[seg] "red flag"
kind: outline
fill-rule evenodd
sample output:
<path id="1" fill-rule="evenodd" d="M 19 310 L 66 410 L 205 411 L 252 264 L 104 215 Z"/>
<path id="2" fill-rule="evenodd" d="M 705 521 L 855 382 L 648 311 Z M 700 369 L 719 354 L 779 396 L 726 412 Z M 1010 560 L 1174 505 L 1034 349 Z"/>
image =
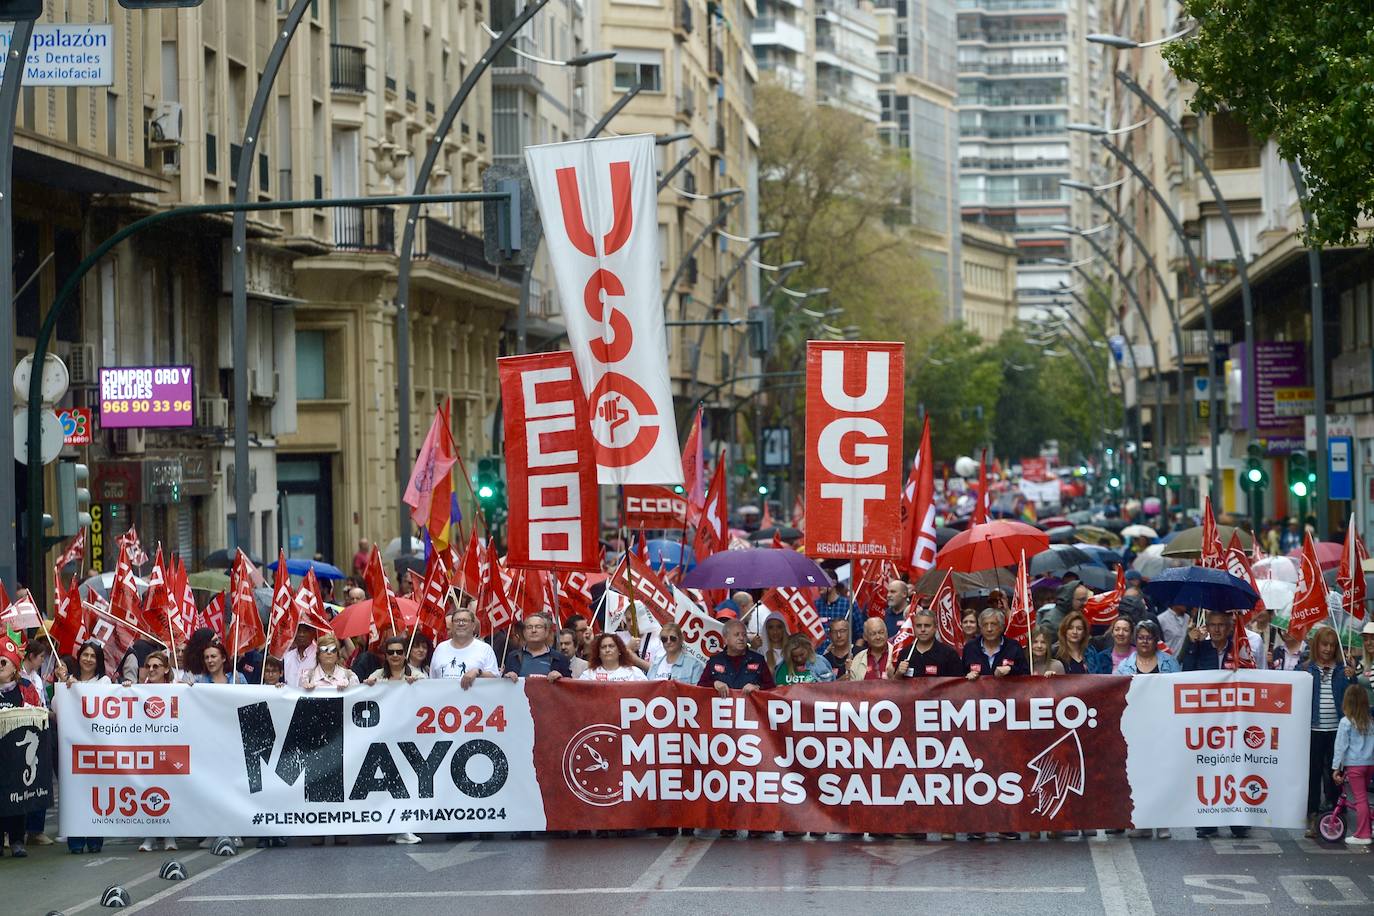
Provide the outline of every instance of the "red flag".
<path id="1" fill-rule="evenodd" d="M 227 650 L 234 659 L 255 649 L 265 646 L 266 639 L 253 591 L 254 568 L 243 550 L 238 548 L 231 573 L 230 594 L 230 605 L 233 617 L 230 629 Z"/>
<path id="2" fill-rule="evenodd" d="M 702 411 L 698 407 L 682 453 L 682 463 L 684 482 L 684 492 L 687 498 L 690 521 L 694 509 L 699 512 L 704 502 L 705 475 L 704 470 L 704 456 L 701 439 L 702 421 Z"/>
<path id="3" fill-rule="evenodd" d="M 143 629 L 143 620 L 130 558 L 130 546 L 121 543 L 120 553 L 111 590 L 110 606 L 109 613 L 115 622 L 126 624 L 130 628 Z"/>
<path id="4" fill-rule="evenodd" d="M 776 526 L 772 517 L 769 502 L 765 495 L 763 502 L 763 508 L 760 523 L 760 529 L 765 529 Z"/>
<path id="5" fill-rule="evenodd" d="M 1298 585 L 1290 613 L 1289 634 L 1299 639 L 1304 638 L 1312 627 L 1329 614 L 1328 593 L 1310 532 L 1305 534 L 1300 563 Z"/>
<path id="6" fill-rule="evenodd" d="M 284 549 L 279 549 L 279 558 L 275 575 L 273 596 L 269 616 L 268 628 L 269 640 L 269 654 L 281 659 L 293 640 L 299 620 L 299 610 L 293 597 Z"/>
<path id="7" fill-rule="evenodd" d="M 399 632 L 394 622 L 399 615 L 396 611 L 397 607 L 397 598 L 386 574 L 379 548 L 374 544 L 364 574 L 364 583 L 373 601 L 372 618 L 379 635 L 389 627 L 392 634 Z"/>
<path id="8" fill-rule="evenodd" d="M 1227 570 L 1226 554 L 1221 543 L 1210 497 L 1205 497 L 1201 547 L 1201 551 L 1198 565 L 1204 568 Z"/>
<path id="9" fill-rule="evenodd" d="M 1244 550 L 1237 532 L 1233 531 L 1226 553 L 1227 564 L 1226 571 L 1248 583 L 1255 590 L 1256 594 L 1260 594 L 1258 585 L 1253 573 L 1249 557 Z M 1260 597 L 1250 611 L 1237 613 L 1242 625 L 1248 624 L 1260 610 L 1264 609 L 1263 597 Z"/>
<path id="10" fill-rule="evenodd" d="M 1257 667 L 1247 629 L 1244 622 L 1244 615 L 1236 612 L 1233 616 L 1233 649 L 1230 660 L 1226 663 L 1226 667 L 1232 669 L 1253 669 Z"/>
<path id="11" fill-rule="evenodd" d="M 986 448 L 981 452 L 978 475 L 978 491 L 972 521 L 972 525 L 983 524 L 988 521 L 989 496 L 988 489 L 988 481 L 986 461 Z"/>
<path id="12" fill-rule="evenodd" d="M 853 599 L 856 610 L 866 616 L 883 616 L 885 610 L 886 588 L 889 581 L 897 576 L 895 565 L 889 560 L 870 560 L 860 559 L 857 564 L 857 579 L 853 593 Z"/>
<path id="13" fill-rule="evenodd" d="M 482 567 L 482 558 L 484 549 L 477 536 L 476 526 L 474 525 L 460 564 L 455 572 L 453 584 L 461 591 L 471 596 L 478 595 L 484 582 L 485 572 Z"/>
<path id="14" fill-rule="evenodd" d="M 779 530 L 775 528 L 771 541 L 771 547 L 774 549 L 781 549 L 785 546 Z"/>
<path id="15" fill-rule="evenodd" d="M 84 615 L 77 580 L 73 575 L 69 588 L 63 589 L 59 586 L 55 611 L 49 633 L 60 655 L 74 655 L 83 629 Z"/>
<path id="16" fill-rule="evenodd" d="M 930 419 L 928 414 L 924 422 L 920 442 L 911 473 L 911 503 L 904 529 L 903 548 L 903 564 L 915 577 L 934 567 L 937 553 L 934 482 Z"/>
<path id="17" fill-rule="evenodd" d="M 437 554 L 432 552 L 427 565 L 425 578 L 419 593 L 419 608 L 416 625 L 418 630 L 436 644 L 447 637 L 447 604 L 446 600 L 448 591 L 447 577 L 442 564 L 436 560 Z"/>
<path id="18" fill-rule="evenodd" d="M 507 627 L 514 621 L 522 619 L 507 590 L 500 565 L 489 543 L 485 551 L 485 559 L 483 563 L 485 578 L 483 593 L 485 597 L 484 605 L 478 608 L 478 622 L 483 625 L 483 632 L 490 634 Z"/>
<path id="19" fill-rule="evenodd" d="M 129 563 L 133 566 L 142 566 L 148 562 L 148 556 L 141 546 L 135 526 L 131 526 L 125 533 L 116 539 L 122 551 L 127 549 Z"/>
<path id="20" fill-rule="evenodd" d="M 82 528 L 71 540 L 66 548 L 56 561 L 55 566 L 59 570 L 64 568 L 72 562 L 78 562 L 84 558 L 86 541 L 86 529 Z"/>
<path id="21" fill-rule="evenodd" d="M 1365 619 L 1366 582 L 1363 566 L 1364 561 L 1368 559 L 1368 553 L 1356 529 L 1353 513 L 1348 526 L 1337 579 L 1337 585 L 1342 592 L 1342 606 L 1346 613 L 1357 619 Z"/>
<path id="22" fill-rule="evenodd" d="M 893 658 L 903 653 L 911 646 L 915 639 L 912 617 L 916 604 L 916 597 L 913 593 L 909 601 L 907 608 L 900 621 L 897 632 L 891 641 Z"/>
<path id="23" fill-rule="evenodd" d="M 785 620 L 788 633 L 803 633 L 818 647 L 827 637 L 825 622 L 820 616 L 814 605 L 800 589 L 790 586 L 772 588 L 763 595 L 762 604 L 771 611 L 781 614 Z"/>
<path id="24" fill-rule="evenodd" d="M 193 629 L 197 611 L 193 590 L 189 584 L 189 576 L 182 560 L 179 556 L 174 559 L 176 570 L 176 586 L 173 592 L 173 598 L 175 609 L 175 623 L 178 634 L 183 642 L 188 640 Z"/>
<path id="25" fill-rule="evenodd" d="M 674 621 L 676 604 L 671 588 L 646 564 L 633 555 L 627 553 L 608 579 L 608 587 L 635 602 L 642 603 L 656 620 L 661 624 Z M 626 627 L 631 628 L 631 622 L 636 616 L 636 611 L 632 606 L 626 614 Z"/>
<path id="26" fill-rule="evenodd" d="M 792 515 L 792 526 L 802 530 L 805 519 L 804 512 L 804 503 L 800 493 L 795 497 Z"/>
<path id="27" fill-rule="evenodd" d="M 952 572 L 947 572 L 934 597 L 932 605 L 936 618 L 936 633 L 938 639 L 957 651 L 962 651 L 966 639 L 960 625 L 960 607 L 954 585 Z"/>
<path id="28" fill-rule="evenodd" d="M 1090 624 L 1099 625 L 1108 625 L 1119 616 L 1119 606 L 1126 588 L 1124 566 L 1118 565 L 1115 589 L 1093 595 L 1085 603 L 1084 614 Z"/>
<path id="29" fill-rule="evenodd" d="M 142 621 L 141 626 L 165 644 L 171 645 L 172 618 L 175 614 L 168 573 L 164 563 L 160 542 L 157 547 L 153 567 L 148 579 L 148 583 L 140 616 Z"/>
<path id="30" fill-rule="evenodd" d="M 1005 636 L 1021 643 L 1023 647 L 1028 646 L 1031 623 L 1035 613 L 1028 579 L 1026 559 L 1023 551 L 1018 566 L 1016 584 L 1006 630 Z"/>
<path id="31" fill-rule="evenodd" d="M 329 623 L 324 610 L 324 603 L 314 569 L 310 568 L 303 579 L 301 587 L 297 591 L 293 600 L 297 607 L 297 626 L 304 624 L 312 627 L 321 632 L 329 629 Z"/>
<path id="32" fill-rule="evenodd" d="M 226 593 L 222 591 L 214 596 L 204 609 L 197 614 L 196 621 L 196 628 L 207 628 L 213 631 L 217 639 L 222 642 L 225 640 L 225 615 Z"/>
<path id="33" fill-rule="evenodd" d="M 586 573 L 574 571 L 560 575 L 558 580 L 561 616 L 564 620 L 576 613 L 590 620 L 592 613 L 591 609 L 592 597 Z"/>
<path id="34" fill-rule="evenodd" d="M 452 485 L 452 470 L 457 460 L 456 449 L 450 428 L 448 400 L 436 413 L 420 450 L 402 500 L 411 509 L 410 516 L 416 525 L 428 531 L 432 543 L 441 549 L 448 546 Z"/>
<path id="35" fill-rule="evenodd" d="M 727 548 L 728 542 L 728 510 L 726 488 L 726 456 L 723 450 L 716 463 L 714 474 L 706 495 L 706 499 L 701 518 L 697 528 L 694 548 L 698 561 Z"/>

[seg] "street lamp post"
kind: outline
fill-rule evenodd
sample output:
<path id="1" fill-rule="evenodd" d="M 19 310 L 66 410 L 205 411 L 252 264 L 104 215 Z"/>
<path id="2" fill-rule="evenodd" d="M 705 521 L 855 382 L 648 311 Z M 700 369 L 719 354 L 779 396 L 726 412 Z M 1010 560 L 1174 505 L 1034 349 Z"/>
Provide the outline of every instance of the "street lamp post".
<path id="1" fill-rule="evenodd" d="M 778 238 L 779 232 L 765 232 L 751 237 L 743 253 L 739 255 L 735 262 L 719 282 L 714 292 L 711 304 L 711 317 L 714 318 L 719 311 L 721 304 L 728 292 L 729 285 L 753 253 L 762 243 Z M 696 378 L 707 328 L 703 325 L 700 330 L 696 348 L 693 354 L 691 377 Z"/>
<path id="2" fill-rule="evenodd" d="M 688 264 L 700 246 L 707 238 L 724 224 L 730 213 L 744 198 L 744 190 L 739 188 L 728 188 L 706 195 L 707 199 L 728 201 L 721 206 L 718 214 L 701 232 L 683 254 L 670 281 L 665 290 L 662 303 L 665 313 L 678 283 Z"/>
<path id="3" fill-rule="evenodd" d="M 1114 359 L 1109 353 L 1108 357 L 1115 370 L 1122 393 L 1122 434 L 1118 439 L 1120 445 L 1119 452 L 1123 460 L 1126 453 L 1127 432 L 1130 410 L 1127 394 L 1125 377 L 1119 361 Z M 1064 292 L 1068 293 L 1091 319 L 1104 340 L 1109 342 L 1110 335 L 1106 327 L 1099 321 L 1087 302 L 1075 291 L 1066 287 L 1061 287 Z M 1075 319 L 1072 309 L 1065 303 L 1055 303 L 1064 309 L 1064 313 L 1087 337 L 1087 329 Z M 1134 427 L 1134 440 L 1138 445 L 1143 437 L 1139 410 L 1137 408 Z M 1132 366 L 1137 392 L 1141 386 L 1139 368 L 1132 358 Z M 1124 326 L 1118 313 L 1117 322 L 1124 338 Z M 1139 490 L 1138 479 L 1133 489 Z"/>
<path id="4" fill-rule="evenodd" d="M 1184 350 L 1182 330 L 1177 306 L 1153 256 L 1131 224 L 1099 192 L 1130 179 L 1129 175 L 1110 185 L 1095 187 L 1079 181 L 1060 180 L 1062 186 L 1088 193 L 1091 198 L 1126 234 L 1150 272 L 1164 301 L 1174 335 L 1176 350 L 1179 355 L 1176 368 L 1177 406 L 1177 427 L 1180 462 L 1180 478 L 1185 483 L 1180 495 L 1182 505 L 1187 505 L 1187 464 L 1188 420 L 1184 392 L 1187 387 L 1186 370 L 1181 356 Z M 1140 317 L 1148 332 L 1152 324 L 1143 310 Z M 1157 374 L 1163 371 L 1157 349 L 1155 355 Z M 1111 258 L 1104 258 L 1111 264 Z"/>
<path id="5" fill-rule="evenodd" d="M 1327 454 L 1326 400 L 1327 396 L 1324 329 L 1324 304 L 1321 254 L 1317 247 L 1308 245 L 1311 320 L 1312 353 L 1315 411 L 1315 430 L 1317 461 L 1317 497 L 1315 501 L 1317 516 L 1317 538 L 1323 538 L 1329 530 L 1329 460 Z M 1297 194 L 1305 226 L 1310 228 L 1312 216 L 1307 200 L 1305 183 L 1300 166 L 1291 160 L 1288 166 Z"/>
<path id="6" fill-rule="evenodd" d="M 1206 364 L 1208 388 L 1210 455 L 1209 491 L 1214 504 L 1220 503 L 1220 471 L 1218 461 L 1219 420 L 1217 408 L 1217 389 L 1215 375 L 1215 332 L 1212 315 L 1212 307 L 1201 265 L 1182 225 L 1155 185 L 1123 151 L 1105 138 L 1099 138 L 1099 142 L 1132 173 L 1155 201 L 1168 220 L 1183 248 L 1198 287 L 1208 345 Z M 1178 357 L 1181 362 L 1184 355 L 1181 350 Z M 1180 443 L 1181 447 L 1186 448 L 1186 443 Z"/>

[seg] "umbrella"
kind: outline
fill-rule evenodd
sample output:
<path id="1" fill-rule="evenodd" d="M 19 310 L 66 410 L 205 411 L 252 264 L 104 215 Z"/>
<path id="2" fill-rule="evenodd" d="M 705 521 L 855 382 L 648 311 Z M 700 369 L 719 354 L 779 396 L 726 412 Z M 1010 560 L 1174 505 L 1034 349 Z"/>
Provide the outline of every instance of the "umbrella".
<path id="1" fill-rule="evenodd" d="M 798 539 L 802 536 L 802 532 L 794 527 L 776 525 L 760 529 L 748 535 L 749 541 L 771 540 L 776 532 L 785 541 Z"/>
<path id="2" fill-rule="evenodd" d="M 962 595 L 976 591 L 988 591 L 995 588 L 1010 589 L 1014 587 L 1014 573 L 1004 568 L 995 568 L 974 573 L 953 572 L 954 578 L 953 582 L 956 592 Z M 945 577 L 951 570 L 936 567 L 929 570 L 918 579 L 913 587 L 915 592 L 920 595 L 932 595 L 936 594 Z"/>
<path id="3" fill-rule="evenodd" d="M 936 528 L 936 540 L 937 548 L 942 547 L 946 544 L 959 533 L 955 528 L 941 526 Z"/>
<path id="4" fill-rule="evenodd" d="M 1282 615 L 1286 618 L 1290 612 L 1297 588 L 1296 583 L 1275 579 L 1258 580 L 1259 593 L 1265 605 L 1275 616 Z"/>
<path id="5" fill-rule="evenodd" d="M 1104 546 L 1121 547 L 1123 543 L 1121 536 L 1114 532 L 1102 527 L 1089 525 L 1079 526 L 1075 534 L 1075 539 L 1082 543 Z"/>
<path id="6" fill-rule="evenodd" d="M 288 558 L 286 562 L 288 574 L 295 576 L 304 576 L 313 569 L 318 580 L 341 580 L 346 578 L 345 574 L 333 565 L 312 559 L 294 558 Z M 265 567 L 275 572 L 279 561 L 274 561 Z"/>
<path id="7" fill-rule="evenodd" d="M 1253 608 L 1259 596 L 1249 583 L 1221 570 L 1192 566 L 1166 570 L 1144 586 L 1146 594 L 1159 606 L 1181 605 L 1191 607 L 1200 607 L 1215 611 L 1246 610 Z"/>
<path id="8" fill-rule="evenodd" d="M 189 586 L 193 589 L 211 592 L 218 592 L 226 590 L 230 585 L 229 575 L 217 569 L 208 569 L 189 574 L 187 580 Z"/>
<path id="9" fill-rule="evenodd" d="M 1105 591 L 1115 588 L 1116 580 L 1116 574 L 1114 570 L 1110 570 L 1098 565 L 1086 564 L 1061 571 L 1061 576 L 1070 572 L 1077 574 L 1081 583 L 1096 591 Z"/>
<path id="10" fill-rule="evenodd" d="M 1046 531 L 1058 527 L 1071 526 L 1072 524 L 1068 519 L 1062 516 L 1053 516 L 1039 519 L 1036 525 Z"/>
<path id="11" fill-rule="evenodd" d="M 1067 521 L 1072 524 L 1087 524 L 1091 523 L 1093 517 L 1093 513 L 1089 511 L 1082 510 L 1071 512 L 1066 515 Z"/>
<path id="12" fill-rule="evenodd" d="M 211 552 L 205 559 L 202 566 L 207 569 L 228 569 L 232 568 L 237 551 L 232 549 L 222 548 Z M 248 551 L 249 561 L 255 566 L 261 566 L 262 560 Z"/>
<path id="13" fill-rule="evenodd" d="M 1155 529 L 1149 526 L 1141 524 L 1134 524 L 1127 526 L 1120 531 L 1121 536 L 1125 539 L 1130 540 L 1139 537 L 1143 537 L 1152 541 L 1156 540 L 1159 536 Z"/>
<path id="14" fill-rule="evenodd" d="M 113 570 L 93 575 L 81 583 L 80 588 L 84 598 L 86 591 L 92 591 L 98 594 L 103 598 L 108 599 L 114 580 L 115 574 Z M 146 579 L 135 576 L 133 580 L 140 595 L 146 590 L 148 584 Z"/>
<path id="15" fill-rule="evenodd" d="M 1139 572 L 1146 579 L 1153 579 L 1166 569 L 1171 568 L 1173 561 L 1163 556 L 1164 544 L 1153 544 L 1148 547 L 1132 561 L 1131 568 Z"/>
<path id="16" fill-rule="evenodd" d="M 646 541 L 647 561 L 652 568 L 662 570 L 671 570 L 683 565 L 685 552 L 685 567 L 688 571 L 696 566 L 696 560 L 691 547 L 685 547 L 678 541 L 662 539 L 655 539 Z"/>
<path id="17" fill-rule="evenodd" d="M 1128 526 L 1126 520 L 1119 518 L 1108 518 L 1102 522 L 1101 526 L 1109 531 L 1119 534 Z"/>
<path id="18" fill-rule="evenodd" d="M 1048 539 L 1051 544 L 1072 544 L 1074 541 L 1074 535 L 1077 529 L 1071 525 L 1053 528 L 1047 531 Z"/>
<path id="19" fill-rule="evenodd" d="M 1262 584 L 1267 580 L 1297 585 L 1299 575 L 1299 564 L 1289 557 L 1266 557 L 1254 563 L 1252 569 L 1255 579 Z"/>
<path id="20" fill-rule="evenodd" d="M 1320 566 L 1323 570 L 1338 567 L 1341 561 L 1341 555 L 1344 549 L 1344 545 L 1340 543 L 1323 541 L 1319 541 L 1314 544 L 1316 555 Z M 1290 557 L 1300 558 L 1302 554 L 1302 548 L 1295 548 L 1286 555 Z"/>
<path id="21" fill-rule="evenodd" d="M 811 559 L 793 550 L 769 548 L 757 548 L 745 551 L 724 551 L 700 561 L 695 568 L 686 574 L 683 581 L 684 586 L 705 589 L 729 588 L 734 589 L 755 589 L 779 586 L 812 587 L 825 587 L 832 584 L 830 577 Z"/>
<path id="22" fill-rule="evenodd" d="M 1176 535 L 1163 539 L 1168 543 L 1163 556 L 1192 559 L 1197 559 L 1200 555 L 1201 549 L 1202 527 L 1196 526 L 1180 531 Z M 1254 540 L 1248 531 L 1223 524 L 1218 524 L 1217 528 L 1220 541 L 1224 548 L 1230 543 L 1233 532 L 1238 535 L 1242 550 L 1250 550 Z"/>
<path id="23" fill-rule="evenodd" d="M 1095 558 L 1078 546 L 1063 544 L 1052 544 L 1049 549 L 1031 558 L 1028 563 L 1028 575 L 1039 577 L 1082 564 L 1095 564 Z"/>
<path id="24" fill-rule="evenodd" d="M 394 560 L 402 555 L 401 544 L 401 538 L 397 537 L 390 540 L 381 550 L 382 559 L 388 561 Z M 417 555 L 423 558 L 424 545 L 420 536 L 411 536 L 410 541 L 410 554 Z"/>
<path id="25" fill-rule="evenodd" d="M 1023 554 L 1028 558 L 1049 548 L 1049 540 L 1047 534 L 1028 524 L 1009 520 L 999 520 L 973 526 L 956 536 L 937 554 L 937 565 L 962 572 L 975 572 L 1000 566 L 1013 566 L 1018 564 Z"/>
<path id="26" fill-rule="evenodd" d="M 343 638 L 366 636 L 371 630 L 373 599 L 366 599 L 348 606 L 331 621 L 331 626 L 336 636 Z M 418 603 L 408 597 L 398 597 L 397 602 L 402 624 L 406 628 L 413 626 L 418 615 Z"/>

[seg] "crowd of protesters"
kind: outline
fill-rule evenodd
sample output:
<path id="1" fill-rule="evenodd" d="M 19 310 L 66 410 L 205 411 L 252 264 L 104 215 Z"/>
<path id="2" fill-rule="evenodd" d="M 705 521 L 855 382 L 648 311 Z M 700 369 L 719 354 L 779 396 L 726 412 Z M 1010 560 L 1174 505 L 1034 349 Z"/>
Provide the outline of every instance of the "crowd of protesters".
<path id="1" fill-rule="evenodd" d="M 929 678 L 1132 676 L 1228 668 L 1237 663 L 1233 618 L 1186 607 L 1151 608 L 1136 575 L 1111 625 L 1093 627 L 1083 611 L 1092 590 L 1072 580 L 1042 599 L 1025 646 L 1007 635 L 1009 599 L 996 589 L 966 601 L 959 620 L 964 644 L 956 648 L 938 639 L 936 616 L 902 579 L 890 580 L 875 606 L 859 607 L 842 583 L 823 591 L 815 604 L 826 625 L 826 638 L 817 645 L 806 635 L 788 632 L 788 620 L 759 604 L 759 593 L 735 592 L 713 612 L 723 626 L 723 650 L 704 660 L 686 650 L 681 628 L 640 612 L 635 631 L 603 632 L 601 620 L 576 614 L 559 623 L 551 612 L 530 614 L 509 629 L 482 637 L 473 601 L 461 597 L 446 616 L 447 638 L 433 645 L 423 634 L 374 633 L 370 639 L 344 639 L 302 624 L 281 659 L 258 652 L 235 661 L 212 630 L 196 630 L 180 655 L 180 667 L 156 644 L 139 641 L 122 659 L 108 659 L 98 641 L 80 645 L 75 657 L 50 658 L 45 640 L 33 637 L 24 648 L 0 645 L 0 706 L 47 705 L 55 689 L 78 683 L 140 685 L 259 683 L 319 692 L 363 685 L 406 685 L 425 678 L 455 680 L 457 689 L 470 689 L 479 678 L 540 678 L 598 682 L 668 680 L 705 687 L 725 696 L 801 684 Z M 1260 614 L 1247 633 L 1253 655 L 1264 668 L 1308 672 L 1313 678 L 1308 836 L 1314 835 L 1316 820 L 1348 785 L 1360 818 L 1350 844 L 1369 844 L 1371 825 L 1366 785 L 1374 774 L 1374 686 L 1366 660 L 1374 660 L 1374 622 L 1364 625 L 1361 647 L 1342 652 L 1335 630 L 1319 625 L 1303 640 L 1272 627 L 1269 614 Z M 47 844 L 42 811 L 2 826 L 11 854 L 22 857 L 26 843 Z M 101 838 L 64 837 L 70 852 L 100 852 Z M 148 837 L 138 849 L 176 849 L 176 837 Z M 419 843 L 420 836 L 407 832 L 388 836 L 390 843 Z M 368 596 L 352 583 L 343 592 L 350 603 Z M 893 640 L 905 625 L 908 644 L 897 650 Z M 1134 835 L 1168 838 L 1168 830 L 1143 830 Z M 285 845 L 284 838 L 262 838 L 259 846 Z M 1216 835 L 1217 828 L 1197 828 L 1198 837 Z M 1234 827 L 1231 834 L 1245 837 L 1247 828 Z"/>

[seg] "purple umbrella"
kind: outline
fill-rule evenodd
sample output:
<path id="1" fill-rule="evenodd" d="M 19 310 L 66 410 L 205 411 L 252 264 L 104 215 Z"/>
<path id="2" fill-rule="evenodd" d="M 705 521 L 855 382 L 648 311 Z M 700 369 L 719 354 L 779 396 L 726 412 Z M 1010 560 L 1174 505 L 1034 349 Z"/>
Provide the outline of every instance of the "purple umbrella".
<path id="1" fill-rule="evenodd" d="M 717 553 L 703 560 L 684 577 L 683 584 L 687 587 L 706 589 L 755 589 L 784 586 L 807 587 L 826 587 L 832 584 L 830 577 L 812 560 L 792 550 L 772 548 L 756 548 L 749 550 L 733 550 Z"/>

